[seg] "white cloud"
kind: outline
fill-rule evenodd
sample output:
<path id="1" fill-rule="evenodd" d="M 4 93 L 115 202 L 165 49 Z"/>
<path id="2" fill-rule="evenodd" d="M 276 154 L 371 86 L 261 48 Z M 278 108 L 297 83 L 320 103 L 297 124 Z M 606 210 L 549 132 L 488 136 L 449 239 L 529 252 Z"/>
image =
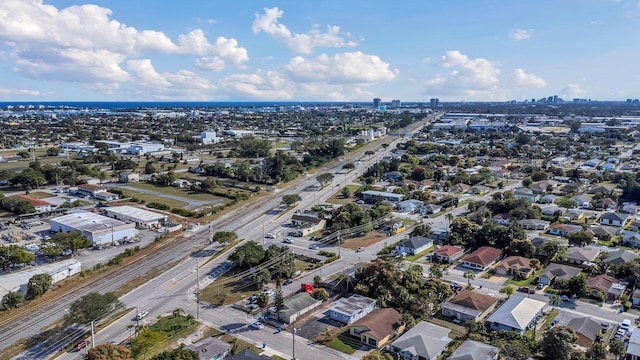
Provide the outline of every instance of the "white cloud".
<path id="1" fill-rule="evenodd" d="M 357 46 L 356 42 L 346 39 L 341 35 L 339 26 L 327 25 L 327 31 L 323 33 L 319 25 L 314 25 L 312 29 L 307 33 L 296 34 L 291 32 L 284 24 L 279 23 L 279 20 L 282 16 L 284 12 L 276 7 L 271 8 L 264 8 L 264 14 L 256 14 L 256 18 L 252 25 L 252 31 L 257 34 L 263 32 L 271 36 L 282 40 L 294 52 L 306 54 L 312 53 L 314 48 L 319 47 L 340 48 Z M 348 37 L 350 34 L 344 34 Z"/>
<path id="2" fill-rule="evenodd" d="M 582 88 L 580 84 L 576 83 L 569 83 L 561 90 L 560 90 L 559 94 L 563 99 L 567 100 L 575 98 L 584 98 L 588 92 Z"/>
<path id="3" fill-rule="evenodd" d="M 389 70 L 389 64 L 381 60 L 378 56 L 365 54 L 359 51 L 341 53 L 330 56 L 326 54 L 322 54 L 314 59 L 306 59 L 299 56 L 294 58 L 284 67 L 287 74 L 296 82 L 346 84 L 371 84 L 379 82 L 384 82 L 393 80 L 397 74 L 397 70 Z"/>
<path id="4" fill-rule="evenodd" d="M 39 91 L 35 90 L 21 89 L 16 89 L 4 88 L 0 87 L 0 98 L 8 98 L 12 99 L 16 97 L 39 97 L 43 95 Z"/>
<path id="5" fill-rule="evenodd" d="M 515 29 L 509 34 L 509 38 L 510 38 L 516 41 L 519 41 L 528 39 L 532 36 L 534 29 Z"/>
<path id="6" fill-rule="evenodd" d="M 512 40 L 519 41 L 528 39 L 532 37 L 534 30 L 535 29 L 521 29 L 520 28 L 513 30 L 509 35 L 509 36 Z"/>
<path id="7" fill-rule="evenodd" d="M 444 68 L 453 68 L 447 75 L 437 75 L 426 83 L 426 91 L 429 93 L 440 94 L 455 95 L 480 99 L 484 96 L 487 99 L 494 99 L 498 96 L 503 96 L 499 91 L 499 80 L 497 76 L 500 72 L 497 63 L 481 58 L 471 59 L 458 51 L 447 51 L 437 64 Z"/>
<path id="8" fill-rule="evenodd" d="M 523 87 L 546 87 L 546 81 L 542 78 L 533 74 L 528 74 L 522 69 L 518 68 L 513 71 L 512 77 L 512 81 L 516 86 Z"/>
<path id="9" fill-rule="evenodd" d="M 127 60 L 127 67 L 131 75 L 135 80 L 135 92 L 146 97 L 152 97 L 158 99 L 195 99 L 204 100 L 211 99 L 216 87 L 207 80 L 190 71 L 185 70 L 181 70 L 175 73 L 161 73 L 157 72 L 152 64 L 150 59 L 141 59 L 137 60 Z"/>
<path id="10" fill-rule="evenodd" d="M 426 57 L 422 59 L 421 58 L 421 63 L 425 63 L 425 64 L 430 62 L 431 60 L 431 58 L 430 57 Z"/>
<path id="11" fill-rule="evenodd" d="M 114 89 L 113 82 L 131 81 L 130 76 L 121 67 L 124 62 L 144 56 L 149 52 L 195 56 L 194 63 L 201 68 L 218 71 L 228 66 L 242 67 L 248 60 L 247 50 L 239 46 L 237 40 L 218 37 L 213 44 L 208 41 L 202 30 L 195 30 L 178 36 L 175 42 L 162 32 L 154 30 L 139 30 L 121 23 L 113 18 L 110 9 L 91 4 L 67 7 L 59 9 L 40 0 L 2 0 L 0 4 L 0 40 L 12 49 L 10 60 L 15 62 L 16 72 L 30 78 L 39 79 L 53 79 L 86 83 L 95 82 L 94 88 Z"/>
<path id="12" fill-rule="evenodd" d="M 291 87 L 286 82 L 279 73 L 272 71 L 268 71 L 264 77 L 260 73 L 250 74 L 235 74 L 228 76 L 221 81 L 221 86 L 229 97 L 233 99 L 260 99 L 264 100 L 279 99 L 292 99 L 295 93 Z"/>

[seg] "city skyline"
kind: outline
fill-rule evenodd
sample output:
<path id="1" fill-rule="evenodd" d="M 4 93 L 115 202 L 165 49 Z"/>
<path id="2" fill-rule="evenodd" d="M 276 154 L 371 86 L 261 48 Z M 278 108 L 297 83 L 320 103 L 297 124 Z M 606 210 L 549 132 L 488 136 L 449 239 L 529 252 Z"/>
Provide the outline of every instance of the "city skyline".
<path id="1" fill-rule="evenodd" d="M 309 2 L 184 2 L 174 6 L 147 0 L 132 2 L 60 0 L 5 0 L 0 5 L 0 101 L 347 101 L 368 102 L 380 97 L 385 104 L 399 98 L 402 102 L 457 101 L 522 101 L 556 95 L 568 101 L 576 97 L 606 101 L 640 97 L 640 77 L 635 66 L 640 50 L 632 41 L 640 35 L 640 2 L 623 0 L 513 2 L 484 1 L 458 3 L 409 1 L 382 4 L 360 1 L 323 1 L 322 6 Z"/>

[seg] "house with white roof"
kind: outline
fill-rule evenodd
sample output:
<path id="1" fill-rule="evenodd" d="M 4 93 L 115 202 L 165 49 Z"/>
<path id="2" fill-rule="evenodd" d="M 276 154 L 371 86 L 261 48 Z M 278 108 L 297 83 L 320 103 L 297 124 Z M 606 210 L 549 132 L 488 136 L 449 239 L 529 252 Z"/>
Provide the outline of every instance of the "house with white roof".
<path id="1" fill-rule="evenodd" d="M 513 331 L 523 334 L 530 328 L 535 325 L 536 321 L 539 319 L 546 304 L 544 302 L 529 298 L 518 296 L 512 296 L 486 320 L 489 325 L 489 329 L 496 331 L 500 330 Z"/>

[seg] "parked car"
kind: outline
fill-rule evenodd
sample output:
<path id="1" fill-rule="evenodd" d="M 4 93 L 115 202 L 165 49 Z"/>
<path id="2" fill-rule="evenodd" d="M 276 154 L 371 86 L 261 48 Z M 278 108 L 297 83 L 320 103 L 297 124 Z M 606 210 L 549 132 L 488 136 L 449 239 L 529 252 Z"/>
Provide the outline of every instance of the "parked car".
<path id="1" fill-rule="evenodd" d="M 251 324 L 250 323 L 250 327 L 254 329 L 263 329 L 265 325 L 260 322 L 255 322 Z"/>
<path id="2" fill-rule="evenodd" d="M 264 290 L 263 292 L 270 296 L 273 296 L 275 293 L 273 289 L 266 289 L 268 290 Z"/>
<path id="3" fill-rule="evenodd" d="M 530 288 L 527 286 L 522 286 L 518 288 L 518 291 L 523 292 L 530 294 L 535 294 L 535 289 Z"/>
<path id="4" fill-rule="evenodd" d="M 137 320 L 141 320 L 148 315 L 148 311 L 144 310 L 140 310 L 137 312 L 136 319 Z"/>
<path id="5" fill-rule="evenodd" d="M 283 285 L 288 285 L 294 282 L 293 281 L 292 279 L 288 279 L 284 281 Z"/>
<path id="6" fill-rule="evenodd" d="M 570 301 L 570 299 L 567 295 L 563 295 L 560 297 L 562 301 Z"/>
<path id="7" fill-rule="evenodd" d="M 361 247 L 357 248 L 356 252 L 363 252 L 365 250 L 364 247 Z"/>

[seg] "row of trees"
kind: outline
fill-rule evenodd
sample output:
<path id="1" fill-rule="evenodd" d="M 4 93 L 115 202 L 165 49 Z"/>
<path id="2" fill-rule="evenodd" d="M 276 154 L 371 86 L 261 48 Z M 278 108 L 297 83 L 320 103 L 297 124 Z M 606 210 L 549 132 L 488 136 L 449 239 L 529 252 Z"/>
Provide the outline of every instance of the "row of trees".
<path id="1" fill-rule="evenodd" d="M 295 258 L 289 247 L 272 244 L 266 250 L 260 245 L 254 241 L 248 241 L 236 249 L 228 258 L 241 270 L 252 270 L 249 280 L 258 290 L 273 279 L 292 278 L 295 272 Z"/>

